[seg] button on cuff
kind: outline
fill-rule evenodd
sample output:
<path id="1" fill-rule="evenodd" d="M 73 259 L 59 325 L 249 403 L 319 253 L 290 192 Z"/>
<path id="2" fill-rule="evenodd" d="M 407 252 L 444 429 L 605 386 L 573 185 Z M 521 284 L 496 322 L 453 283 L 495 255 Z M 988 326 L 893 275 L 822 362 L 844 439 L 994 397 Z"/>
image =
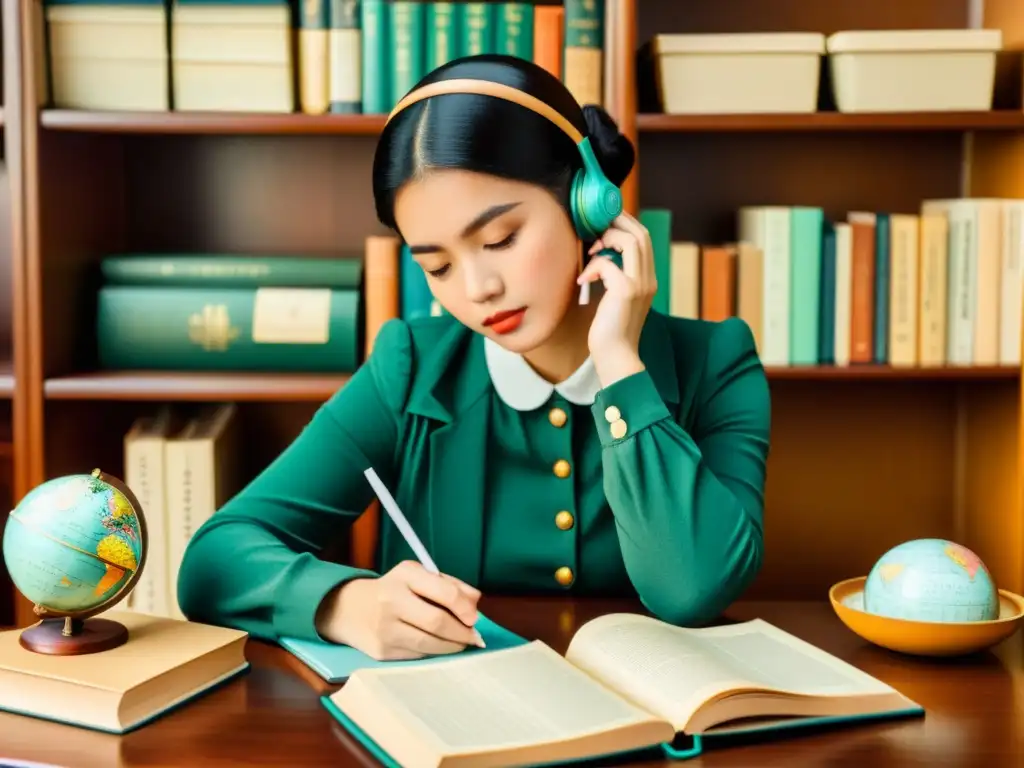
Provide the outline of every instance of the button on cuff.
<path id="1" fill-rule="evenodd" d="M 602 445 L 607 447 L 628 439 L 642 430 L 671 415 L 661 397 L 648 371 L 644 370 L 626 377 L 599 391 L 591 409 Z"/>

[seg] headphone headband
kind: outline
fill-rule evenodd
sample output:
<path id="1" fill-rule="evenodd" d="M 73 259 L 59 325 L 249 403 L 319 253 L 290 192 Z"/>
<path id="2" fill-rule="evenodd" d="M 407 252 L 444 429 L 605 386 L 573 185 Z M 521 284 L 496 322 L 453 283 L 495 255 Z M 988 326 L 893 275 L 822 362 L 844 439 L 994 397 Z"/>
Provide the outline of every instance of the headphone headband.
<path id="1" fill-rule="evenodd" d="M 583 134 L 565 117 L 547 104 L 533 96 L 511 86 L 484 80 L 463 78 L 433 82 L 413 91 L 400 100 L 388 116 L 386 124 L 390 122 L 398 113 L 412 104 L 435 95 L 457 93 L 485 95 L 503 99 L 520 105 L 544 117 L 556 125 L 578 145 L 584 140 Z"/>

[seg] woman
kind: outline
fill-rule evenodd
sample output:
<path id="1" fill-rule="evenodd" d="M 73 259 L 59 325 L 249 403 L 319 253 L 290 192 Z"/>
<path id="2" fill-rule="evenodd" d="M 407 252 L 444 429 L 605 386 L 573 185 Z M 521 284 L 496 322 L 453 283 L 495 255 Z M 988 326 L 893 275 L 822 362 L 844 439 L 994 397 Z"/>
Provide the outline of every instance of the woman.
<path id="1" fill-rule="evenodd" d="M 184 557 L 178 586 L 181 608 L 193 620 L 232 625 L 269 639 L 290 636 L 348 644 L 382 660 L 457 652 L 473 642 L 477 600 L 483 592 L 637 595 L 653 614 L 677 625 L 713 619 L 750 584 L 762 564 L 762 512 L 770 414 L 767 383 L 748 327 L 737 318 L 718 323 L 666 317 L 649 309 L 656 287 L 650 238 L 641 223 L 621 209 L 617 189 L 633 166 L 634 149 L 600 108 L 579 106 L 560 81 L 529 62 L 499 55 L 457 60 L 429 74 L 394 111 L 380 138 L 372 174 L 377 216 L 407 242 L 447 316 L 387 323 L 378 334 L 372 355 L 278 459 L 196 533 Z M 317 556 L 374 498 L 363 472 L 372 466 L 393 495 L 444 575 L 433 575 L 420 565 L 389 520 L 382 516 L 378 573 L 320 560 Z M 581 167 L 588 200 L 577 197 Z"/>

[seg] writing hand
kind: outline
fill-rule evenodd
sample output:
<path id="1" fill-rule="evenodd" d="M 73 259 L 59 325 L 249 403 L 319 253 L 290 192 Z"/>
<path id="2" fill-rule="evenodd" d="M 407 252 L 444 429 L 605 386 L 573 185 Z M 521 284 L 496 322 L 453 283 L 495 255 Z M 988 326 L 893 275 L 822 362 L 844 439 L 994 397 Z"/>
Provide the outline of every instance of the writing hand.
<path id="1" fill-rule="evenodd" d="M 481 592 L 452 576 L 433 574 L 416 561 L 404 561 L 378 578 L 357 579 L 343 585 L 327 607 L 320 631 L 326 639 L 353 647 L 378 660 L 405 660 L 459 652 L 476 643 L 473 627 L 478 617 L 477 606 Z"/>
<path id="2" fill-rule="evenodd" d="M 588 336 L 589 349 L 602 385 L 606 387 L 615 381 L 645 369 L 639 357 L 639 339 L 657 289 L 652 244 L 648 230 L 636 219 L 624 211 L 590 249 L 590 256 L 604 249 L 611 249 L 622 254 L 622 268 L 606 256 L 598 255 L 591 260 L 578 278 L 580 284 L 601 280 L 604 287 Z"/>

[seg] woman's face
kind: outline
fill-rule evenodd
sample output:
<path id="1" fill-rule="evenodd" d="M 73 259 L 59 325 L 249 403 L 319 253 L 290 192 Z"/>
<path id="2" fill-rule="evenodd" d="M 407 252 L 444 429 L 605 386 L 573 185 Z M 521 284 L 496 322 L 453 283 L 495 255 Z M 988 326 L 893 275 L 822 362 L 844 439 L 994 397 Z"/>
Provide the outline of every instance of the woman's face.
<path id="1" fill-rule="evenodd" d="M 469 171 L 437 169 L 405 185 L 396 196 L 395 216 L 398 227 L 424 272 L 435 299 L 457 320 L 514 352 L 525 353 L 545 342 L 555 332 L 578 293 L 577 277 L 580 246 L 568 215 L 551 194 L 541 187 Z"/>

